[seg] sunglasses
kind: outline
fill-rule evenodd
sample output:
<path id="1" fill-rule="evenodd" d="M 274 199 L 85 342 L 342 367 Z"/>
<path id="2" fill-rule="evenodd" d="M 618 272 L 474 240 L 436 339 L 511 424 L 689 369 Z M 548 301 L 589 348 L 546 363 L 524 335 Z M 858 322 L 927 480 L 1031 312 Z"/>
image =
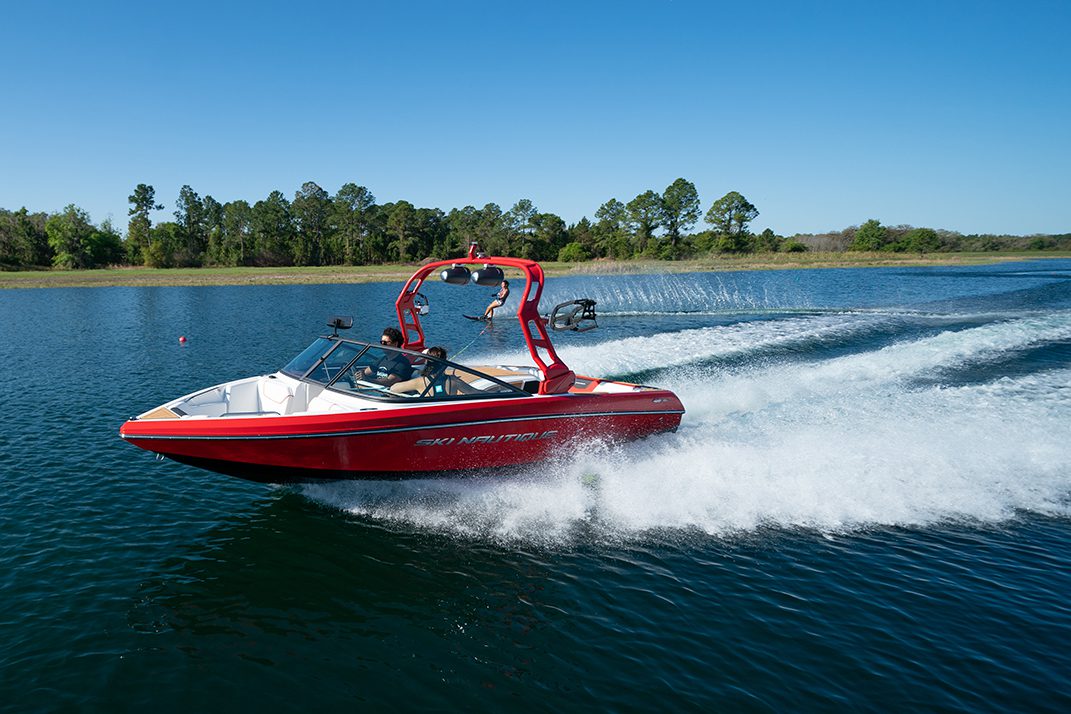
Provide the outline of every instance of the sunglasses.
<path id="1" fill-rule="evenodd" d="M 387 345 L 389 346 L 393 344 L 391 340 L 387 339 L 381 339 L 381 345 Z"/>

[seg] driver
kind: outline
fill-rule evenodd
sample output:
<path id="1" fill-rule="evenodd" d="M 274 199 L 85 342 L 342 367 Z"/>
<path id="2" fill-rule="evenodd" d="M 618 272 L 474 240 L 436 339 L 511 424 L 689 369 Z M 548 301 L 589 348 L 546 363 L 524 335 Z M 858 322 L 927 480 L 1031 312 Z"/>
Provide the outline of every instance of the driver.
<path id="1" fill-rule="evenodd" d="M 412 371 L 412 367 L 409 361 L 403 354 L 391 351 L 385 351 L 384 355 L 375 365 L 367 366 L 359 374 L 361 379 L 388 387 L 404 379 L 408 378 Z M 386 327 L 383 331 L 380 342 L 384 347 L 401 348 L 403 339 L 400 331 L 392 327 Z"/>

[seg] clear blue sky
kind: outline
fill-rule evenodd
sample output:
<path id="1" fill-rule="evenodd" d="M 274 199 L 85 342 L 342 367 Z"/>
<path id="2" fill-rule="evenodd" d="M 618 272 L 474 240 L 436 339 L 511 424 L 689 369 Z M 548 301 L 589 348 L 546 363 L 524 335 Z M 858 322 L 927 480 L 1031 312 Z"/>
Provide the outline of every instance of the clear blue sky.
<path id="1" fill-rule="evenodd" d="M 1069 0 L 1004 2 L 644 2 L 576 2 L 278 3 L 6 3 L 3 13 L 0 208 L 56 211 L 70 202 L 126 228 L 127 197 L 138 182 L 153 184 L 169 218 L 182 183 L 220 200 L 259 200 L 276 188 L 291 197 L 304 181 L 313 180 L 332 193 L 348 181 L 368 186 L 381 203 L 402 199 L 443 209 L 496 202 L 506 209 L 523 196 L 572 223 L 613 196 L 625 202 L 647 189 L 661 191 L 678 176 L 695 182 L 705 208 L 730 189 L 744 193 L 762 212 L 752 227 L 786 234 L 840 229 L 869 219 L 962 231 L 1024 234 L 1071 231 L 1071 6 Z"/>

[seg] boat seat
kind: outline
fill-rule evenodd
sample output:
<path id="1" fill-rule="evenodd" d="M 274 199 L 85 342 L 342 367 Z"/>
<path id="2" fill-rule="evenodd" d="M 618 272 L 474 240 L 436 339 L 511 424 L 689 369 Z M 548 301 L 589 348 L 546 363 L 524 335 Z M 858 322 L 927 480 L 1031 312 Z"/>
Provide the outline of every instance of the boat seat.
<path id="1" fill-rule="evenodd" d="M 293 397 L 290 403 L 290 413 L 305 412 L 307 408 L 310 396 L 310 384 L 303 382 L 296 386 L 294 390 Z"/>
<path id="2" fill-rule="evenodd" d="M 443 378 L 443 390 L 447 395 L 456 396 L 481 393 L 481 390 L 477 389 L 460 377 L 451 375 Z"/>
<path id="3" fill-rule="evenodd" d="M 273 411 L 284 415 L 290 411 L 291 402 L 294 396 L 286 385 L 276 379 L 266 378 L 260 381 L 261 406 L 263 411 Z"/>
<path id="4" fill-rule="evenodd" d="M 253 379 L 231 384 L 226 387 L 223 401 L 226 413 L 254 413 L 260 410 L 257 380 Z"/>

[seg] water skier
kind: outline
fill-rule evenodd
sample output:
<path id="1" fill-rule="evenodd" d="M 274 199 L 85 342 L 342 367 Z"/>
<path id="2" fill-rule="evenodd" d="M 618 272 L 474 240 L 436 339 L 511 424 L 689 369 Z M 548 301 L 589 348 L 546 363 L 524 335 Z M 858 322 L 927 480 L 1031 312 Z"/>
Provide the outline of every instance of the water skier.
<path id="1" fill-rule="evenodd" d="M 484 320 L 491 320 L 495 309 L 503 306 L 510 293 L 508 281 L 504 280 L 500 283 L 500 288 L 494 295 L 494 299 L 485 310 L 483 317 Z"/>

